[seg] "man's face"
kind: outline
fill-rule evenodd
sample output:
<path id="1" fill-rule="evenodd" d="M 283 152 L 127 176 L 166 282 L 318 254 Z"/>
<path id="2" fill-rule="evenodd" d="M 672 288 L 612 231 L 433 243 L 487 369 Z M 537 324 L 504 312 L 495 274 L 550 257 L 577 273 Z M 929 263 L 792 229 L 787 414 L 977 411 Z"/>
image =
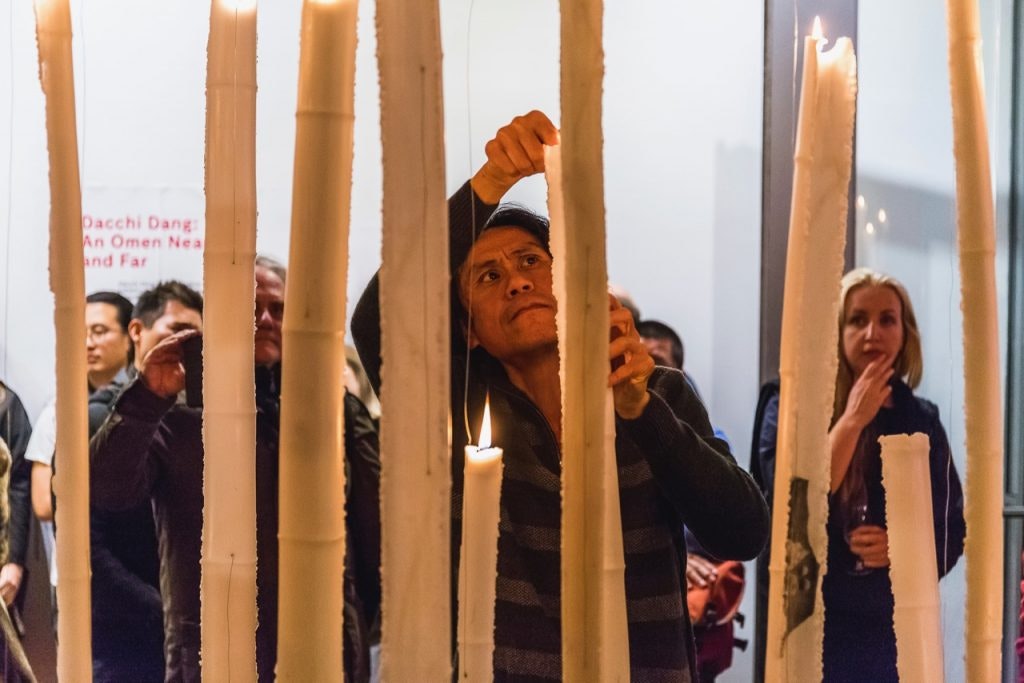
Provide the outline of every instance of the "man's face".
<path id="1" fill-rule="evenodd" d="M 256 365 L 270 366 L 280 362 L 282 354 L 282 339 L 281 330 L 284 308 L 284 284 L 278 275 L 265 268 L 257 267 L 255 271 L 256 284 L 255 297 L 255 323 L 256 323 L 254 356 Z"/>
<path id="2" fill-rule="evenodd" d="M 676 366 L 673 355 L 673 345 L 671 340 L 664 338 L 642 337 L 643 342 L 647 348 L 650 355 L 658 366 L 675 368 Z M 676 368 L 681 370 L 683 368 Z"/>
<path id="3" fill-rule="evenodd" d="M 165 338 L 177 332 L 192 329 L 202 330 L 202 318 L 200 313 L 194 309 L 185 306 L 177 300 L 168 300 L 161 316 L 155 320 L 151 327 L 146 328 L 141 320 L 133 319 L 129 326 L 129 333 L 135 346 L 135 362 L 137 367 L 147 353 L 159 342 Z"/>
<path id="4" fill-rule="evenodd" d="M 471 251 L 459 274 L 460 293 L 463 304 L 471 314 L 468 335 L 471 347 L 480 346 L 500 361 L 506 361 L 522 355 L 558 346 L 555 320 L 556 302 L 552 292 L 552 259 L 535 236 L 522 229 L 513 227 L 499 227 L 484 231 Z"/>
<path id="5" fill-rule="evenodd" d="M 85 313 L 87 364 L 90 377 L 107 382 L 122 368 L 126 366 L 130 339 L 118 320 L 118 310 L 113 304 L 98 302 L 86 304 Z"/>

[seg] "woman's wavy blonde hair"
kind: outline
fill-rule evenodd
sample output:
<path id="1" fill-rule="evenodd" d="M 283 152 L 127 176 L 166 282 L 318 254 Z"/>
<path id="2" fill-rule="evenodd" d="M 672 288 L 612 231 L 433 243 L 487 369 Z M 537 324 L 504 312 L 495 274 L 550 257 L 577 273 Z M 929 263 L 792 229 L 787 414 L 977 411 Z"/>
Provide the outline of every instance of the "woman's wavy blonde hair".
<path id="1" fill-rule="evenodd" d="M 901 303 L 901 316 L 904 333 L 903 346 L 894 360 L 895 376 L 901 378 L 913 389 L 919 385 L 923 372 L 923 360 L 920 334 L 913 308 L 908 292 L 902 283 L 893 277 L 879 273 L 868 268 L 857 268 L 849 272 L 842 278 L 840 304 L 838 314 L 838 365 L 834 404 L 833 423 L 843 414 L 854 379 L 853 373 L 845 356 L 843 348 L 843 330 L 846 323 L 846 306 L 848 298 L 853 291 L 866 286 L 885 286 L 895 292 Z"/>

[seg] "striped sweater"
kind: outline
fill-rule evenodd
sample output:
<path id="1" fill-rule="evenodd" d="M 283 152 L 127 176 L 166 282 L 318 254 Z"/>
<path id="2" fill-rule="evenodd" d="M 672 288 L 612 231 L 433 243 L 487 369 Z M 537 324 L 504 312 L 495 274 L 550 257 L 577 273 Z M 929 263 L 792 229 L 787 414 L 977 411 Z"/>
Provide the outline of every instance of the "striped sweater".
<path id="1" fill-rule="evenodd" d="M 768 512 L 755 482 L 734 462 L 725 443 L 715 438 L 704 408 L 680 372 L 659 368 L 650 379 L 651 402 L 638 420 L 618 419 L 616 444 L 625 558 L 625 583 L 632 681 L 653 683 L 696 681 L 691 631 L 685 601 L 685 544 L 682 525 L 687 525 L 710 552 L 721 558 L 751 559 L 760 551 L 768 533 Z M 452 414 L 461 416 L 467 389 L 470 424 L 479 425 L 485 392 L 490 391 L 495 441 L 505 448 L 499 543 L 494 666 L 496 681 L 548 681 L 561 679 L 560 573 L 560 456 L 555 436 L 537 407 L 509 381 L 501 365 L 480 348 L 473 352 L 468 365 L 455 343 L 452 356 Z M 378 287 L 374 277 L 353 314 L 352 334 L 372 382 L 379 388 L 380 350 Z M 481 226 L 495 209 L 476 200 L 466 184 L 450 201 L 452 270 L 463 261 L 471 245 L 473 226 Z M 453 587 L 457 585 L 458 550 L 460 546 L 464 430 L 455 430 L 452 446 L 452 549 Z"/>

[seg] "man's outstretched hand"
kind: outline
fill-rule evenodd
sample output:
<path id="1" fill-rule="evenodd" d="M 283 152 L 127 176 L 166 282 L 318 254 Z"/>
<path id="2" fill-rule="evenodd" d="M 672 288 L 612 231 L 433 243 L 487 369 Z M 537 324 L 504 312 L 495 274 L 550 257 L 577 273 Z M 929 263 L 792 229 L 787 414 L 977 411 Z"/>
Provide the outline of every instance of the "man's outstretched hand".
<path id="1" fill-rule="evenodd" d="M 507 191 L 521 179 L 544 171 L 544 146 L 559 144 L 558 130 L 545 114 L 536 110 L 517 117 L 497 131 L 496 136 L 485 145 L 487 160 L 471 180 L 471 185 L 478 198 L 489 204 L 497 204 Z"/>
<path id="2" fill-rule="evenodd" d="M 160 341 L 145 356 L 140 367 L 140 376 L 148 389 L 159 396 L 166 398 L 174 397 L 185 388 L 185 369 L 183 363 L 183 352 L 182 343 L 188 339 L 201 335 L 201 331 L 193 329 L 178 332 Z"/>

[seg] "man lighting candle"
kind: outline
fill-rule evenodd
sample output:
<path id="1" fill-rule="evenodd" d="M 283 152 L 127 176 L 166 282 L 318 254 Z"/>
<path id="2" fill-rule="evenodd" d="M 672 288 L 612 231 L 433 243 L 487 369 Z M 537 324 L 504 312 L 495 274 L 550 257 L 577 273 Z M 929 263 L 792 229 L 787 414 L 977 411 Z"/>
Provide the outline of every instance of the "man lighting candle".
<path id="1" fill-rule="evenodd" d="M 487 162 L 449 201 L 453 321 L 461 327 L 452 344 L 452 415 L 461 416 L 466 405 L 470 424 L 479 424 L 486 391 L 490 391 L 494 442 L 505 447 L 495 615 L 494 681 L 522 676 L 537 680 L 560 680 L 562 672 L 560 593 L 561 446 L 561 387 L 547 221 L 523 209 L 496 206 L 505 193 L 522 178 L 544 171 L 543 145 L 557 143 L 557 130 L 542 112 L 532 112 L 504 126 L 486 146 Z M 715 438 L 703 406 L 678 371 L 655 367 L 627 310 L 611 297 L 609 359 L 618 359 L 608 378 L 613 390 L 618 434 L 616 447 L 626 566 L 625 578 L 631 674 L 635 680 L 696 680 L 683 581 L 686 551 L 682 533 L 684 523 L 719 558 L 752 559 L 767 539 L 768 511 L 752 479 L 736 465 L 724 442 Z M 371 380 L 379 390 L 381 370 L 378 283 L 372 280 L 353 314 L 352 333 Z M 452 567 L 458 567 L 465 429 L 456 429 L 453 436 Z"/>

